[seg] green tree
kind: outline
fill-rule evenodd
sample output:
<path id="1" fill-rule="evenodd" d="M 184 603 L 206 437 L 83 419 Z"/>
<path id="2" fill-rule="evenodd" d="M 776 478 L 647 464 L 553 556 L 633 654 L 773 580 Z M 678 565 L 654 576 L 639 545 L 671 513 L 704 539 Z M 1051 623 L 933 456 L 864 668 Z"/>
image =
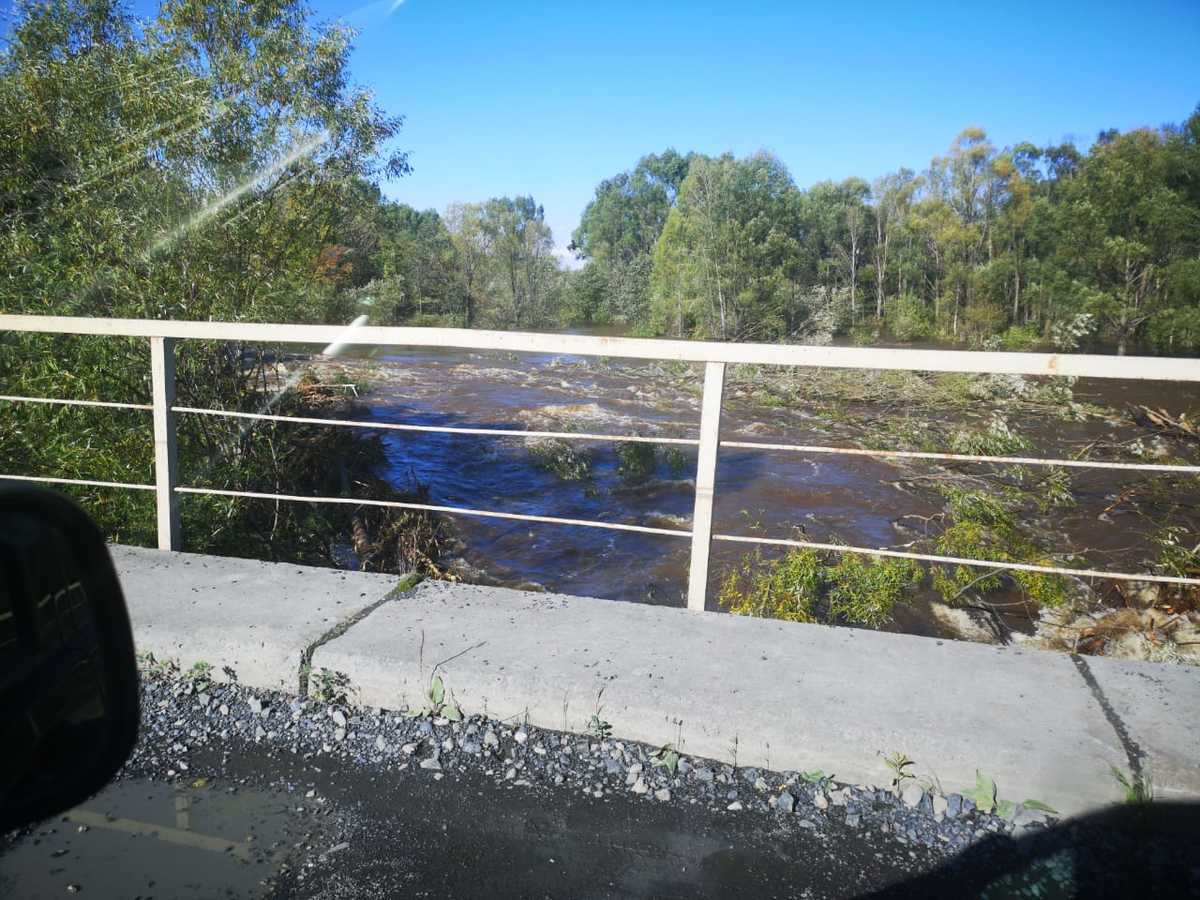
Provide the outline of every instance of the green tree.
<path id="1" fill-rule="evenodd" d="M 52 0 L 22 4 L 0 60 L 0 210 L 5 226 L 0 243 L 0 306 L 4 311 L 76 315 L 284 321 L 344 321 L 357 250 L 345 209 L 361 198 L 361 179 L 405 171 L 404 155 L 384 156 L 382 148 L 401 126 L 347 80 L 349 33 L 337 27 L 313 27 L 303 4 L 281 0 L 250 5 L 230 0 L 168 0 L 148 23 L 138 25 L 115 3 L 104 0 Z M 0 419 L 0 468 L 120 481 L 148 481 L 152 462 L 148 423 L 140 414 L 13 406 Z M 0 379 L 12 393 L 146 402 L 149 355 L 144 341 L 6 335 L 0 358 Z M 260 506 L 216 498 L 192 498 L 183 507 L 189 548 L 327 558 L 314 522 L 327 514 L 290 506 L 273 517 Z M 312 468 L 298 461 L 305 445 L 278 453 L 267 428 L 252 432 L 184 416 L 180 428 L 180 459 L 186 477 L 221 487 L 250 488 L 286 483 Z M 264 355 L 255 348 L 189 341 L 179 355 L 179 395 L 187 405 L 236 409 L 255 403 L 252 384 L 262 384 Z M 85 488 L 75 492 L 114 539 L 146 540 L 153 529 L 153 510 L 139 494 Z M 366 458 L 346 444 L 344 460 Z"/>
<path id="2" fill-rule="evenodd" d="M 778 336 L 783 329 L 784 311 L 794 293 L 789 262 L 798 249 L 791 224 L 795 189 L 787 170 L 777 158 L 762 152 L 739 161 L 728 155 L 715 159 L 695 158 L 655 250 L 652 283 L 654 315 L 663 326 L 673 323 L 676 334 L 691 333 L 725 339 L 748 339 Z"/>
<path id="3" fill-rule="evenodd" d="M 682 156 L 672 148 L 661 154 L 644 156 L 633 169 L 601 182 L 584 212 L 568 248 L 587 261 L 584 268 L 592 271 L 580 281 L 580 286 L 591 289 L 601 302 L 587 302 L 574 307 L 576 314 L 586 311 L 595 318 L 587 321 L 612 320 L 637 323 L 646 319 L 649 294 L 650 258 L 693 159 L 693 154 Z"/>

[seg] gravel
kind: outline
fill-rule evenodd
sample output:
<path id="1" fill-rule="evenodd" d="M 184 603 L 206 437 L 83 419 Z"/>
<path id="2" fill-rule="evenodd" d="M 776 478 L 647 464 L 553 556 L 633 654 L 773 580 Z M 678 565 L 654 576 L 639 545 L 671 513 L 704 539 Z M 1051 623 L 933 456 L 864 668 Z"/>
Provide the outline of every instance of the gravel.
<path id="1" fill-rule="evenodd" d="M 658 748 L 635 742 L 540 729 L 471 715 L 456 722 L 413 717 L 380 708 L 327 704 L 249 689 L 231 682 L 207 685 L 202 702 L 193 684 L 146 672 L 142 684 L 143 733 L 130 764 L 139 770 L 165 773 L 166 780 L 190 781 L 197 776 L 188 770 L 190 751 L 201 748 L 221 750 L 227 738 L 252 739 L 280 754 L 294 754 L 307 761 L 344 760 L 385 770 L 407 770 L 428 777 L 472 773 L 491 777 L 509 789 L 582 792 L 605 802 L 618 795 L 653 804 L 697 804 L 714 811 L 746 812 L 820 831 L 845 826 L 887 833 L 900 844 L 933 847 L 950 852 L 963 849 L 985 836 L 1046 827 L 1054 821 L 1041 812 L 1020 808 L 1011 821 L 980 812 L 961 795 L 930 796 L 917 784 L 908 784 L 899 797 L 890 791 L 830 782 L 809 785 L 798 773 L 735 767 L 711 760 L 681 755 L 674 769 L 654 764 Z"/>
<path id="2" fill-rule="evenodd" d="M 909 782 L 903 789 L 901 793 L 901 800 L 905 806 L 911 809 L 915 809 L 920 806 L 925 796 L 925 792 L 922 786 L 915 782 Z"/>

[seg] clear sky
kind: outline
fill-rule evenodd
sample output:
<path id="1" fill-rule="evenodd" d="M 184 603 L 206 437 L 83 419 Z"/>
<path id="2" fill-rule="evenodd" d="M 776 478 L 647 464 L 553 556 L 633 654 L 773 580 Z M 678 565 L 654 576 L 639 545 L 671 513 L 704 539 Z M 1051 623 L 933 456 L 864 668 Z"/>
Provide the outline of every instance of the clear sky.
<path id="1" fill-rule="evenodd" d="M 1086 145 L 1099 130 L 1182 121 L 1200 102 L 1200 0 L 974 2 L 769 2 L 765 0 L 600 2 L 509 0 L 377 0 L 365 4 L 314 0 L 318 19 L 343 19 L 360 30 L 352 59 L 353 78 L 372 89 L 382 107 L 408 119 L 396 146 L 411 151 L 412 176 L 385 185 L 386 194 L 422 209 L 502 195 L 531 194 L 543 205 L 559 246 L 565 246 L 598 181 L 633 165 L 640 156 L 666 148 L 744 154 L 766 147 L 786 162 L 799 186 L 856 174 L 870 179 L 902 165 L 921 170 L 966 125 L 982 125 L 1000 146 L 1023 140 L 1046 143 L 1073 137 Z"/>
<path id="2" fill-rule="evenodd" d="M 381 105 L 408 118 L 398 145 L 410 151 L 414 174 L 384 187 L 388 195 L 420 208 L 527 192 L 543 204 L 559 245 L 564 247 L 598 181 L 633 165 L 641 155 L 666 148 L 744 154 L 766 147 L 783 159 L 799 185 L 856 175 L 872 178 L 903 165 L 921 169 L 966 125 L 981 124 L 999 146 L 1025 140 L 1048 144 L 1070 136 L 1086 144 L 1104 127 L 1126 128 L 1182 121 L 1200 102 L 1200 0 L 1119 2 L 1059 0 L 1027 4 L 753 2 L 484 2 L 480 0 L 384 0 L 364 6 L 319 2 L 318 16 L 345 19 L 361 30 L 351 64 L 356 80 L 374 90 Z"/>

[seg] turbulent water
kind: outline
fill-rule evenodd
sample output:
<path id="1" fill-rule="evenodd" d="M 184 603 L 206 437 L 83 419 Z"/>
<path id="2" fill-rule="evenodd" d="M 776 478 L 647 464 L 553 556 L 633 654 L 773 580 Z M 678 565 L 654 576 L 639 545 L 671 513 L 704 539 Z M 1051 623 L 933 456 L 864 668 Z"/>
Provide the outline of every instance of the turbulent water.
<path id="1" fill-rule="evenodd" d="M 390 349 L 379 350 L 362 374 L 372 386 L 364 400 L 374 421 L 440 425 L 695 437 L 699 417 L 700 374 L 567 356 Z M 571 481 L 539 464 L 525 439 L 384 430 L 390 480 L 401 486 L 415 479 L 429 486 L 433 504 L 680 529 L 691 528 L 696 449 L 685 446 L 673 457 L 660 449 L 653 473 L 640 480 L 622 474 L 615 442 L 572 441 L 590 460 L 588 477 Z M 724 448 L 719 456 L 714 532 L 788 538 L 802 529 L 809 537 L 873 547 L 900 546 L 921 536 L 924 519 L 941 511 L 941 502 L 907 488 L 896 465 L 869 458 Z M 688 538 L 463 516 L 454 518 L 466 571 L 502 584 L 629 601 L 679 605 L 684 602 L 689 548 Z M 797 407 L 772 408 L 732 384 L 727 390 L 722 425 L 723 439 L 851 445 L 853 429 Z M 1055 525 L 1074 546 L 1085 546 L 1098 567 L 1130 562 L 1131 532 L 1100 515 L 1128 476 L 1087 470 L 1073 479 L 1079 505 L 1061 515 Z M 1031 417 L 1020 425 L 1036 441 L 1032 455 L 1074 454 L 1094 439 L 1135 436 L 1136 428 L 1110 420 L 1073 423 Z M 1194 389 L 1164 393 L 1161 385 L 1114 382 L 1077 384 L 1076 397 L 1120 406 L 1147 401 L 1176 410 L 1200 406 Z M 717 541 L 710 571 L 710 609 L 723 573 L 751 548 Z M 925 604 L 899 611 L 896 628 L 915 633 L 940 633 Z M 898 399 L 877 409 L 860 405 L 855 416 L 894 415 Z M 969 420 L 972 411 L 953 413 Z"/>

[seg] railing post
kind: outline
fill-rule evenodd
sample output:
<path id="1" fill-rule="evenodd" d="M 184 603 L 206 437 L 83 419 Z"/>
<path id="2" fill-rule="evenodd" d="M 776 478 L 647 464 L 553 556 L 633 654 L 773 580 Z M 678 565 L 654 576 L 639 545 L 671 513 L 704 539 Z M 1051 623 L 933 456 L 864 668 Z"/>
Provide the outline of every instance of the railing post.
<path id="1" fill-rule="evenodd" d="M 723 362 L 707 362 L 702 399 L 698 459 L 697 465 L 688 594 L 688 610 L 705 611 L 711 541 L 716 465 L 717 461 L 725 366 Z"/>
<path id="2" fill-rule="evenodd" d="M 160 550 L 182 550 L 178 497 L 174 489 L 177 483 L 177 441 L 175 416 L 171 409 L 175 401 L 175 340 L 171 338 L 150 337 L 152 390 L 158 546 Z"/>

